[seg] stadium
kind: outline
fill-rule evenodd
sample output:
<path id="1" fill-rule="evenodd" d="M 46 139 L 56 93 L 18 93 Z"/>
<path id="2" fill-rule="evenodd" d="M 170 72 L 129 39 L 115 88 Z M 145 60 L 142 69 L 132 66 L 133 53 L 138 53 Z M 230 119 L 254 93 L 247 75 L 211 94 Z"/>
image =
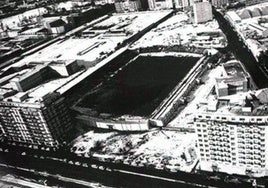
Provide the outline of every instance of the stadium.
<path id="1" fill-rule="evenodd" d="M 106 129 L 113 129 L 123 131 L 143 131 L 148 130 L 150 125 L 154 120 L 155 116 L 164 104 L 173 95 L 175 91 L 183 87 L 193 85 L 187 82 L 190 77 L 199 70 L 204 58 L 200 55 L 194 54 L 165 54 L 159 55 L 155 54 L 139 54 L 132 51 L 128 51 L 124 54 L 114 59 L 105 67 L 88 80 L 87 82 L 82 84 L 79 89 L 81 97 L 77 100 L 72 108 L 76 115 L 77 122 L 86 125 Z M 87 85 L 90 87 L 85 87 Z"/>

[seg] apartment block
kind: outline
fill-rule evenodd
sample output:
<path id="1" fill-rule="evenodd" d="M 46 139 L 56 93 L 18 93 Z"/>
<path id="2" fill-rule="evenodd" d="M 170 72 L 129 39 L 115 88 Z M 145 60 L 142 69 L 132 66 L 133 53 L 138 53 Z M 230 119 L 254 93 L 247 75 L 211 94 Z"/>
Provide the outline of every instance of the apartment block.
<path id="1" fill-rule="evenodd" d="M 212 7 L 213 6 L 219 8 L 223 6 L 224 6 L 228 5 L 229 1 L 230 0 L 211 0 Z"/>
<path id="2" fill-rule="evenodd" d="M 56 93 L 50 93 L 44 96 L 38 100 L 33 100 L 29 97 L 27 93 L 19 93 L 14 96 L 8 98 L 0 102 L 0 126 L 3 134 L 8 141 L 23 143 L 34 145 L 52 147 L 57 147 L 65 138 L 67 134 L 71 128 L 71 120 L 68 111 L 67 107 L 64 102 L 64 98 Z"/>
<path id="3" fill-rule="evenodd" d="M 76 74 L 80 69 L 80 67 L 74 59 L 69 61 L 60 61 L 44 62 L 40 63 L 36 62 L 31 62 L 24 66 L 8 68 L 3 70 L 0 75 L 0 126 L 1 136 L 10 142 L 30 145 L 50 147 L 56 147 L 64 141 L 65 141 L 69 134 L 72 127 L 71 118 L 68 107 L 65 103 L 64 97 L 56 90 L 61 87 L 71 79 L 76 76 Z"/>
<path id="4" fill-rule="evenodd" d="M 228 116 L 219 114 L 215 115 L 211 113 L 204 114 L 200 114 L 196 115 L 196 119 L 195 125 L 198 138 L 197 142 L 199 150 L 200 160 L 200 166 L 202 170 L 209 171 L 215 171 L 245 175 L 262 176 L 267 175 L 268 171 L 268 154 L 267 139 L 268 129 L 267 125 L 268 121 L 268 116 Z"/>
<path id="5" fill-rule="evenodd" d="M 125 12 L 131 12 L 138 11 L 142 9 L 141 5 L 141 1 L 139 0 L 117 0 L 119 1 L 115 1 L 115 6 L 116 12 L 120 13 Z"/>
<path id="6" fill-rule="evenodd" d="M 197 136 L 197 144 L 200 160 L 200 169 L 206 171 L 215 171 L 233 174 L 247 175 L 256 177 L 267 176 L 268 172 L 268 110 L 268 92 L 266 88 L 262 90 L 242 92 L 220 97 L 214 94 L 209 96 L 207 103 L 200 104 L 199 109 L 194 118 L 194 123 Z"/>
<path id="7" fill-rule="evenodd" d="M 193 6 L 194 17 L 194 21 L 196 24 L 201 23 L 203 23 L 209 21 L 213 19 L 212 11 L 212 7 L 210 3 L 206 1 L 202 2 L 195 2 Z"/>

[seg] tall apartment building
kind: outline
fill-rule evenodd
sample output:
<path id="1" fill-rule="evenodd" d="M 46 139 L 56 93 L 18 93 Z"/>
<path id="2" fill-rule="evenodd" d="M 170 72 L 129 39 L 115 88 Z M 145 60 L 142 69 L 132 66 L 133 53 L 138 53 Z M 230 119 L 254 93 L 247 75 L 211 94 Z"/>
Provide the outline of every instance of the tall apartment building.
<path id="1" fill-rule="evenodd" d="M 173 3 L 172 0 L 148 0 L 149 9 L 152 10 L 168 9 L 172 8 L 173 7 Z"/>
<path id="2" fill-rule="evenodd" d="M 206 111 L 196 114 L 194 123 L 196 128 L 196 132 L 198 137 L 197 141 L 199 152 L 201 170 L 208 171 L 217 171 L 232 174 L 236 174 L 258 176 L 268 175 L 268 123 L 268 118 L 267 109 L 260 107 L 259 110 L 260 114 L 248 111 L 250 109 L 241 109 L 241 116 L 228 110 L 224 111 L 218 107 L 216 111 Z M 230 104 L 230 100 L 225 107 L 230 108 L 236 108 Z"/>
<path id="3" fill-rule="evenodd" d="M 142 9 L 141 5 L 141 1 L 139 0 L 115 0 L 115 6 L 116 12 L 122 13 L 123 12 L 131 12 L 138 11 Z"/>
<path id="4" fill-rule="evenodd" d="M 173 6 L 175 6 L 175 8 L 182 8 L 193 6 L 195 0 L 148 0 L 149 8 L 150 10 L 161 9 L 167 9 L 174 8 Z"/>
<path id="5" fill-rule="evenodd" d="M 33 98 L 28 98 L 27 93 L 19 93 L 0 102 L 0 125 L 3 135 L 7 140 L 17 142 L 30 144 L 35 145 L 51 147 L 55 147 L 64 140 L 67 134 L 71 127 L 71 120 L 66 106 L 64 103 L 64 98 L 60 97 L 60 95 L 56 93 L 50 93 L 44 96 L 38 100 L 33 100 Z"/>
<path id="6" fill-rule="evenodd" d="M 195 2 L 193 6 L 194 18 L 194 22 L 197 23 L 203 23 L 209 21 L 213 19 L 212 11 L 212 7 L 210 3 L 206 1 L 204 2 Z"/>
<path id="7" fill-rule="evenodd" d="M 0 77 L 0 128 L 1 134 L 7 141 L 28 144 L 37 146 L 56 147 L 66 139 L 72 127 L 70 114 L 62 96 L 56 90 L 69 81 L 68 80 L 70 75 L 71 78 L 79 69 L 77 62 L 69 60 L 71 61 L 44 62 L 41 64 L 36 62 L 32 62 L 25 66 L 7 69 L 1 72 Z"/>
<path id="8" fill-rule="evenodd" d="M 230 0 L 211 0 L 212 7 L 213 6 L 217 8 L 221 8 L 220 7 L 228 5 L 229 1 Z"/>
<path id="9" fill-rule="evenodd" d="M 233 83 L 237 80 L 239 84 L 235 85 L 236 90 L 231 86 L 232 92 L 221 95 L 214 93 L 210 94 L 205 102 L 200 103 L 198 111 L 195 115 L 194 122 L 197 138 L 197 143 L 200 160 L 200 169 L 206 171 L 217 171 L 232 174 L 251 175 L 256 177 L 268 175 L 268 101 L 268 90 L 266 89 L 255 91 L 248 91 L 248 84 L 245 84 L 242 78 L 243 70 L 231 63 L 226 70 L 233 73 Z M 240 75 L 239 79 L 234 75 Z M 243 76 L 247 79 L 247 74 Z"/>
<path id="10" fill-rule="evenodd" d="M 178 0 L 182 2 L 182 7 L 186 7 L 193 6 L 193 5 L 195 1 L 196 0 Z"/>

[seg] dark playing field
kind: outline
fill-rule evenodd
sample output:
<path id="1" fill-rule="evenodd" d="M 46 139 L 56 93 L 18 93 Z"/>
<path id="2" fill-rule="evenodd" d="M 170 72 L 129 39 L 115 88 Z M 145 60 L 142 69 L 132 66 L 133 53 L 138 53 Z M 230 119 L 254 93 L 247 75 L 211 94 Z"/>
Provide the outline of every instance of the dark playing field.
<path id="1" fill-rule="evenodd" d="M 141 56 L 125 66 L 115 74 L 85 96 L 78 105 L 79 106 L 89 108 L 100 113 L 107 113 L 113 116 L 120 116 L 126 114 L 138 116 L 149 116 L 156 108 L 168 95 L 172 90 L 185 76 L 200 58 L 192 57 L 147 57 Z"/>

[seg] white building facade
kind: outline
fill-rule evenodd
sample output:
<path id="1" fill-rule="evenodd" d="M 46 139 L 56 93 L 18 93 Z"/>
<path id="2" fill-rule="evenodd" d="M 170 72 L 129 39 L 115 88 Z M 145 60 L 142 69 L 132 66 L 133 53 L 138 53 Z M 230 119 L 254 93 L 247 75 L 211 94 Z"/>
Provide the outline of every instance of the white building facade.
<path id="1" fill-rule="evenodd" d="M 200 160 L 200 169 L 206 171 L 217 171 L 232 174 L 251 175 L 256 177 L 267 176 L 268 172 L 268 116 L 240 116 L 211 113 L 201 113 L 196 115 L 194 124 L 196 129 L 197 137 L 197 142 Z"/>
<path id="2" fill-rule="evenodd" d="M 208 2 L 198 2 L 194 3 L 193 7 L 194 17 L 194 21 L 196 24 L 201 23 L 203 23 L 209 21 L 213 19 L 212 11 L 212 7 L 210 3 Z"/>

